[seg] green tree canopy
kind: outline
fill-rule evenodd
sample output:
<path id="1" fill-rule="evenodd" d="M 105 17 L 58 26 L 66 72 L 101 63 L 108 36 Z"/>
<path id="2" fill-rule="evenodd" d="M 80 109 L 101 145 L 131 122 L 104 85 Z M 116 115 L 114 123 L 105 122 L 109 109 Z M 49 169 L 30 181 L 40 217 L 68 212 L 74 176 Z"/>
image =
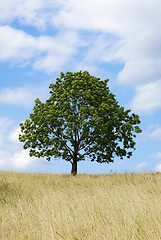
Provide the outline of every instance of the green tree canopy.
<path id="1" fill-rule="evenodd" d="M 111 93 L 107 85 L 108 81 L 92 76 L 86 71 L 74 72 L 76 73 L 69 72 L 60 74 L 60 78 L 57 78 L 56 83 L 49 86 L 51 95 L 44 104 L 38 99 L 36 99 L 33 111 L 25 122 L 20 124 L 22 133 L 19 137 L 19 141 L 24 142 L 24 149 L 30 148 L 30 156 L 40 157 L 44 157 L 49 160 L 53 157 L 60 157 L 72 164 L 72 168 L 71 172 L 73 175 L 77 174 L 77 162 L 84 160 L 87 156 L 92 161 L 96 161 L 100 163 L 106 163 L 113 162 L 115 156 L 122 158 L 125 156 L 128 158 L 132 156 L 132 152 L 135 148 L 135 134 L 142 132 L 138 125 L 140 123 L 139 116 L 134 114 L 135 113 L 130 114 L 131 110 L 124 110 L 124 108 L 119 105 L 115 98 L 115 95 Z"/>

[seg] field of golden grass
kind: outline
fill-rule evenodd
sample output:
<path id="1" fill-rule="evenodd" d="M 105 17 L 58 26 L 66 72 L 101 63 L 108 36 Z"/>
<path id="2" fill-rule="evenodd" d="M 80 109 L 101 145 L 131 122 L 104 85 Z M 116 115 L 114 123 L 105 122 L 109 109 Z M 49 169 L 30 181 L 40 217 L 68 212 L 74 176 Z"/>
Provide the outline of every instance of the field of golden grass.
<path id="1" fill-rule="evenodd" d="M 0 240 L 21 240 L 25 239 L 34 240 L 48 240 L 52 239 L 57 240 L 103 240 L 124 240 L 128 239 L 153 240 L 161 239 L 161 173 L 127 174 L 91 175 L 80 174 L 74 177 L 70 175 L 28 173 L 0 172 Z"/>

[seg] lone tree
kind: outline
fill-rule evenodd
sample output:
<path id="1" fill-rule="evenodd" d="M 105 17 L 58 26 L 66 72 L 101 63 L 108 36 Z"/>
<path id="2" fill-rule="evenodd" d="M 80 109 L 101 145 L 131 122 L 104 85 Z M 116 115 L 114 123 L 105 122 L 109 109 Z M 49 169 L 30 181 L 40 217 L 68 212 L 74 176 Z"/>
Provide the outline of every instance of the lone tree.
<path id="1" fill-rule="evenodd" d="M 35 104 L 33 111 L 25 122 L 20 124 L 22 133 L 19 137 L 19 141 L 24 142 L 24 149 L 30 148 L 29 154 L 38 158 L 45 157 L 49 162 L 53 155 L 55 158 L 60 157 L 72 164 L 71 174 L 76 175 L 77 173 L 77 162 L 84 160 L 87 156 L 92 161 L 96 161 L 100 163 L 106 163 L 113 162 L 116 155 L 122 159 L 125 155 L 128 159 L 132 154 L 132 150 L 135 149 L 135 143 L 133 139 L 137 136 L 134 134 L 142 132 L 138 125 L 140 123 L 139 116 L 133 113 L 130 115 L 131 110 L 124 110 L 124 108 L 119 105 L 115 98 L 115 95 L 111 93 L 108 86 L 107 87 L 108 80 L 102 80 L 91 75 L 86 71 L 73 72 L 61 73 L 55 84 L 50 85 L 50 97 L 44 104 L 38 99 L 35 100 Z"/>

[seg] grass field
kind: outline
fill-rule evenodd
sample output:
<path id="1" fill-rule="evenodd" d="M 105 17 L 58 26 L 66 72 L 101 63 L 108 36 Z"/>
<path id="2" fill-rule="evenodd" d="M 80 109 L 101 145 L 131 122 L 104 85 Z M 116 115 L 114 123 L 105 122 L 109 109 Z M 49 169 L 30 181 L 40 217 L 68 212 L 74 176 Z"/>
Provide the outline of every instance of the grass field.
<path id="1" fill-rule="evenodd" d="M 134 239 L 157 240 L 161 239 L 161 173 L 129 174 L 91 175 L 78 175 L 74 177 L 69 175 L 47 174 L 4 172 L 0 172 L 0 240 L 21 240 L 25 239 L 34 240 L 47 240 L 51 239 L 80 240 L 103 240 L 101 239 L 110 240 L 114 239 L 119 240 Z"/>

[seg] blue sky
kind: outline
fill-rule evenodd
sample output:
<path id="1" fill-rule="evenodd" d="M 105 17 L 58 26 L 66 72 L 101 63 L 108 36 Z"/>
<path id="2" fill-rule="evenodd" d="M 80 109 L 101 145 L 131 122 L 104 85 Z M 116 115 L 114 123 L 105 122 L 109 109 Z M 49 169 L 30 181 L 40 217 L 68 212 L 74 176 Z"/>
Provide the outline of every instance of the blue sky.
<path id="1" fill-rule="evenodd" d="M 78 163 L 78 172 L 93 173 L 126 172 L 161 171 L 161 46 L 161 0 L 130 0 L 76 0 L 7 0 L 0 2 L 0 115 L 0 170 L 65 173 L 70 173 L 71 165 L 63 160 L 53 158 L 50 163 L 43 159 L 30 158 L 28 152 L 18 140 L 18 136 L 20 132 L 19 123 L 28 118 L 34 105 L 34 101 L 38 96 L 43 102 L 49 97 L 49 84 L 54 83 L 60 72 L 86 70 L 91 74 L 102 79 L 110 79 L 109 86 L 121 105 L 139 115 L 143 132 L 136 139 L 136 150 L 131 158 L 122 160 L 116 159 L 114 164 L 99 164 L 87 161 Z"/>

